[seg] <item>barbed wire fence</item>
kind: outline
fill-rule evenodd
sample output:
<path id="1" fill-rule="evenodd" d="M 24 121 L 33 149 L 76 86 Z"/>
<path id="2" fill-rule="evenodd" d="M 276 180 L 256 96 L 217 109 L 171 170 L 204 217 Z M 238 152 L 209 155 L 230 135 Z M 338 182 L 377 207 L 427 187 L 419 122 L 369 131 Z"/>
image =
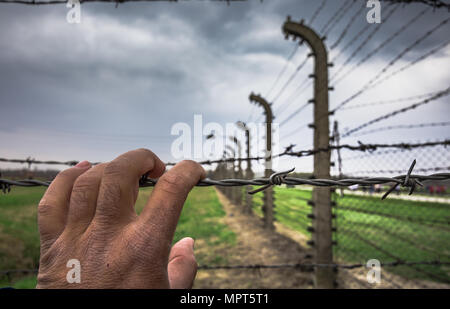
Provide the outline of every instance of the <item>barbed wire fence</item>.
<path id="1" fill-rule="evenodd" d="M 449 152 L 447 148 L 450 140 L 432 141 L 411 143 L 381 144 L 361 143 L 354 145 L 336 143 L 335 135 L 329 147 L 294 150 L 295 145 L 290 145 L 282 152 L 271 157 L 308 157 L 323 153 L 331 153 L 333 161 L 331 177 L 326 179 L 290 176 L 291 170 L 274 173 L 268 178 L 245 177 L 236 179 L 234 175 L 245 175 L 239 163 L 247 161 L 263 161 L 267 157 L 228 158 L 200 161 L 201 165 L 216 165 L 212 177 L 198 182 L 198 186 L 215 186 L 237 205 L 243 205 L 242 187 L 253 186 L 252 195 L 271 186 L 284 186 L 301 192 L 302 196 L 297 197 L 298 203 L 293 206 L 298 213 L 303 227 L 301 232 L 310 237 L 308 243 L 312 248 L 316 245 L 312 236 L 316 232 L 313 222 L 317 219 L 313 212 L 315 205 L 311 188 L 316 187 L 332 188 L 332 237 L 333 263 L 317 263 L 313 262 L 276 264 L 200 265 L 199 270 L 273 269 L 290 268 L 307 272 L 319 268 L 333 269 L 338 272 L 336 287 L 346 286 L 344 280 L 353 280 L 361 284 L 356 278 L 361 270 L 365 271 L 368 260 L 378 259 L 389 274 L 383 277 L 394 287 L 400 288 L 405 286 L 404 280 L 414 280 L 425 287 L 429 281 L 450 284 L 448 242 L 450 238 L 450 211 L 446 187 L 450 182 Z M 339 104 L 325 116 L 332 116 L 336 111 L 369 106 L 369 104 L 348 105 L 362 93 L 447 46 L 450 41 L 441 44 L 383 78 L 382 75 L 409 51 L 437 30 L 444 26 L 450 19 L 445 19 L 405 49 L 355 94 Z M 390 104 L 417 99 L 424 99 L 408 107 L 390 112 L 342 133 L 341 140 L 366 127 L 446 96 L 450 93 L 448 89 L 417 96 L 376 102 L 376 104 Z M 48 186 L 52 180 L 26 179 L 8 179 L 0 177 L 0 190 L 7 194 L 17 186 L 25 187 Z M 358 133 L 364 135 L 398 129 L 406 130 L 419 128 L 448 126 L 449 122 L 433 122 L 404 125 L 388 126 Z M 79 161 L 36 160 L 30 157 L 25 159 L 0 158 L 0 162 L 26 164 L 29 168 L 36 164 L 75 166 Z M 350 5 L 344 3 L 332 18 L 325 23 L 322 32 L 327 32 L 332 24 L 339 22 L 349 11 Z M 0 276 L 6 276 L 10 283 L 14 275 L 37 273 L 38 269 L 0 269 Z M 384 0 L 393 3 L 407 3 L 418 2 L 437 8 L 449 8 L 448 4 L 441 1 Z M 278 99 L 306 63 L 308 55 L 274 97 Z M 67 1 L 34 1 L 0 0 L 0 3 L 19 3 L 32 5 L 62 3 Z M 373 55 L 408 27 L 405 25 L 367 55 Z M 154 186 L 158 179 L 148 179 L 144 175 L 139 183 L 140 187 Z M 325 0 L 319 4 L 310 21 L 311 24 L 325 7 Z M 345 35 L 352 22 L 353 16 L 333 46 L 337 46 Z M 87 0 L 79 2 L 105 2 L 120 3 L 129 1 Z M 282 69 L 269 93 L 271 93 L 286 70 Z M 288 58 L 288 63 L 298 50 L 298 44 Z M 358 68 L 365 61 L 359 61 L 349 72 Z M 304 103 L 295 115 L 303 111 L 309 103 Z M 352 55 L 358 54 L 364 44 L 360 44 Z M 418 175 L 413 173 L 439 172 L 426 175 Z M 378 30 L 373 30 L 368 35 L 369 40 Z M 351 61 L 351 57 L 344 61 L 342 68 Z M 419 161 L 419 168 L 414 168 L 416 157 Z M 421 17 L 425 13 L 419 13 L 413 20 Z M 175 162 L 166 162 L 169 167 Z M 293 118 L 292 113 L 285 121 Z M 334 157 L 339 153 L 339 161 Z M 363 154 L 353 155 L 355 151 Z M 395 7 L 389 12 L 394 14 Z"/>

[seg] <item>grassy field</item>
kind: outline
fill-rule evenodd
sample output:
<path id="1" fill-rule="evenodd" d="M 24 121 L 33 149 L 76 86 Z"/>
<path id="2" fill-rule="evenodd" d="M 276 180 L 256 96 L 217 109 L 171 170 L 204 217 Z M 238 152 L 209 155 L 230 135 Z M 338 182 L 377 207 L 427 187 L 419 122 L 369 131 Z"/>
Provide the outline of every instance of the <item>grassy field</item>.
<path id="1" fill-rule="evenodd" d="M 337 260 L 343 262 L 364 262 L 374 258 L 384 262 L 391 262 L 399 260 L 410 261 L 426 261 L 435 260 L 450 261 L 450 205 L 441 203 L 410 201 L 389 198 L 383 201 L 376 197 L 349 195 L 342 197 L 335 195 L 337 207 L 332 211 L 338 216 L 334 223 L 338 231 L 334 237 L 338 244 L 334 248 L 334 255 Z M 276 220 L 288 227 L 310 236 L 307 227 L 312 225 L 311 219 L 307 218 L 307 214 L 312 212 L 312 207 L 307 205 L 306 199 L 311 199 L 311 190 L 291 189 L 276 186 L 275 191 L 276 202 L 275 215 Z M 450 281 L 449 269 L 442 266 L 425 266 L 421 265 L 412 267 L 390 267 L 390 271 L 408 278 L 418 278 L 446 282 Z M 255 195 L 255 202 L 254 211 L 261 216 L 262 194 Z"/>
<path id="2" fill-rule="evenodd" d="M 450 261 L 450 205 L 437 203 L 400 200 L 392 198 L 382 201 L 378 198 L 365 196 L 347 195 L 343 197 L 335 196 L 338 206 L 334 208 L 337 218 L 334 223 L 338 230 L 335 235 L 338 245 L 334 247 L 335 258 L 341 263 L 362 262 L 375 258 L 383 262 L 401 260 L 412 261 L 440 259 Z M 14 187 L 11 193 L 0 196 L 0 270 L 9 269 L 37 269 L 39 258 L 39 239 L 36 218 L 36 206 L 46 188 L 26 188 Z M 234 246 L 237 236 L 223 223 L 224 211 L 213 188 L 195 188 L 189 196 L 182 213 L 175 235 L 175 242 L 186 235 L 197 239 L 196 253 L 199 264 L 227 264 L 223 251 L 224 246 Z M 307 227 L 311 225 L 311 220 L 306 216 L 313 211 L 306 201 L 311 198 L 311 191 L 303 189 L 289 189 L 282 187 L 275 187 L 276 202 L 275 217 L 277 221 L 310 237 Z M 407 267 L 403 266 L 389 269 L 390 271 L 408 278 L 418 278 L 436 281 L 450 281 L 448 268 L 433 266 L 423 266 Z M 33 288 L 36 283 L 35 276 L 20 274 L 10 277 L 0 276 L 0 286 L 13 286 L 19 288 Z M 151 188 L 141 189 L 136 207 L 139 213 L 151 192 Z M 254 199 L 254 212 L 261 216 L 262 194 L 255 194 Z M 199 246 L 206 250 L 197 250 Z"/>
<path id="3" fill-rule="evenodd" d="M 45 191 L 43 187 L 29 188 L 14 187 L 10 194 L 0 195 L 0 270 L 11 269 L 34 269 L 38 267 L 39 257 L 39 239 L 36 212 L 37 204 Z M 175 235 L 174 242 L 186 236 L 194 237 L 197 243 L 202 243 L 211 250 L 200 250 L 196 256 L 199 264 L 217 264 L 226 263 L 226 257 L 219 253 L 215 252 L 214 248 L 221 246 L 234 246 L 237 237 L 226 225 L 221 222 L 225 214 L 213 188 L 194 188 L 185 204 Z M 36 275 L 17 274 L 10 277 L 0 276 L 0 287 L 11 286 L 18 288 L 34 288 L 36 284 Z M 148 197 L 151 192 L 151 188 L 141 189 L 136 205 L 137 213 L 142 210 Z"/>

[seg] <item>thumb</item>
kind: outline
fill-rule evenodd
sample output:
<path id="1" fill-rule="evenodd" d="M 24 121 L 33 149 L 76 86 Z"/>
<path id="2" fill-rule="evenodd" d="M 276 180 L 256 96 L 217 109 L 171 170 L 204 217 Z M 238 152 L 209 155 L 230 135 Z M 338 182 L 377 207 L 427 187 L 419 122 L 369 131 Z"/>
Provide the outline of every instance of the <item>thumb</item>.
<path id="1" fill-rule="evenodd" d="M 197 269 L 197 265 L 194 254 L 194 238 L 186 237 L 174 244 L 170 252 L 169 258 L 168 269 L 168 274 L 170 286 L 173 289 L 185 289 L 192 288 L 193 283 L 196 275 Z"/>

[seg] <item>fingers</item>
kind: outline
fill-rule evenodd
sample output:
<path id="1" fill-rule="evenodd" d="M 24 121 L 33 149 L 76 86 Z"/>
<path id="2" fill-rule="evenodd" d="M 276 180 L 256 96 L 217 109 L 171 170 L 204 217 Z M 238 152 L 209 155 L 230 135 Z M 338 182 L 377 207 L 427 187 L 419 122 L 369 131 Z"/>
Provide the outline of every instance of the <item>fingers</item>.
<path id="1" fill-rule="evenodd" d="M 83 161 L 76 166 L 60 172 L 52 182 L 40 202 L 38 208 L 38 222 L 41 239 L 41 245 L 44 249 L 49 242 L 53 241 L 61 234 L 64 229 L 66 222 L 72 188 L 77 178 L 88 170 L 91 166 L 89 162 Z"/>
<path id="2" fill-rule="evenodd" d="M 184 203 L 189 192 L 201 179 L 205 178 L 205 171 L 197 162 L 185 160 L 179 163 L 161 176 L 158 181 L 144 209 L 139 218 L 140 228 L 148 230 L 151 228 L 150 237 L 155 237 L 159 238 L 163 247 L 168 248 L 172 241 L 174 232 Z"/>
<path id="3" fill-rule="evenodd" d="M 137 149 L 121 155 L 106 165 L 104 169 L 99 191 L 96 210 L 94 220 L 101 224 L 110 225 L 118 223 L 118 221 L 126 221 L 135 216 L 134 203 L 137 197 L 139 182 L 140 177 L 148 172 L 150 177 L 158 177 L 165 171 L 165 165 L 154 153 L 146 149 Z"/>
<path id="4" fill-rule="evenodd" d="M 194 239 L 187 237 L 182 239 L 173 246 L 170 252 L 169 258 L 168 269 L 168 275 L 169 279 L 170 287 L 174 289 L 187 289 L 192 288 L 193 283 L 196 275 L 197 269 L 197 265 L 194 254 Z"/>
<path id="5" fill-rule="evenodd" d="M 72 193 L 70 199 L 70 206 L 68 212 L 66 229 L 77 230 L 81 233 L 87 229 L 95 214 L 98 194 L 104 170 L 108 163 L 103 163 L 95 166 L 77 178 L 73 186 Z"/>

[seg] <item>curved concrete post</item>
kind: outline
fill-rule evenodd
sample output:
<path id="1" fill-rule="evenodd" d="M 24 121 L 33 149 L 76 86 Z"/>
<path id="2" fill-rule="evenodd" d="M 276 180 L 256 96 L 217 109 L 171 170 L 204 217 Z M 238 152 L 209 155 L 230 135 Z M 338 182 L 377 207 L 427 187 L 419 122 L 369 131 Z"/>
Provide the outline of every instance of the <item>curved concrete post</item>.
<path id="1" fill-rule="evenodd" d="M 301 22 L 300 23 L 292 22 L 289 17 L 282 27 L 282 30 L 287 40 L 290 37 L 304 41 L 310 46 L 315 57 L 314 66 L 314 97 L 313 101 L 314 105 L 314 149 L 325 148 L 329 148 L 329 130 L 328 81 L 328 67 L 327 50 L 322 38 L 318 36 L 316 32 Z M 332 247 L 332 228 L 331 195 L 330 188 L 322 187 L 315 187 L 313 190 L 314 214 L 314 223 L 313 244 L 315 251 L 315 259 L 316 263 L 330 264 L 333 262 Z M 330 151 L 326 152 L 319 152 L 314 155 L 314 177 L 328 179 L 330 176 Z M 318 267 L 315 270 L 315 288 L 334 288 L 334 273 L 332 268 Z"/>
<path id="2" fill-rule="evenodd" d="M 272 173 L 272 127 L 273 115 L 271 107 L 269 103 L 265 99 L 258 95 L 251 93 L 249 97 L 249 100 L 258 104 L 264 108 L 266 119 L 266 137 L 265 170 L 265 177 L 268 178 Z M 274 229 L 273 221 L 274 221 L 273 189 L 274 188 L 270 187 L 263 191 L 263 204 L 264 224 L 265 228 L 270 229 Z"/>

